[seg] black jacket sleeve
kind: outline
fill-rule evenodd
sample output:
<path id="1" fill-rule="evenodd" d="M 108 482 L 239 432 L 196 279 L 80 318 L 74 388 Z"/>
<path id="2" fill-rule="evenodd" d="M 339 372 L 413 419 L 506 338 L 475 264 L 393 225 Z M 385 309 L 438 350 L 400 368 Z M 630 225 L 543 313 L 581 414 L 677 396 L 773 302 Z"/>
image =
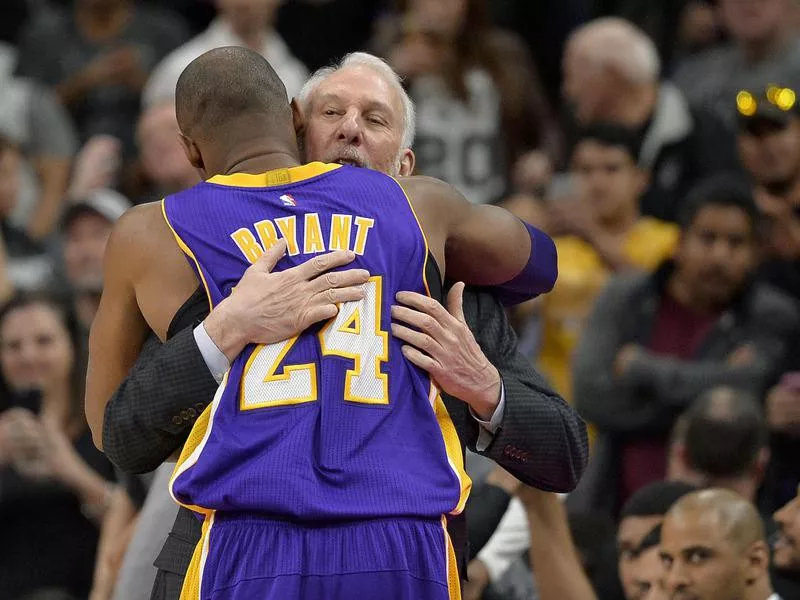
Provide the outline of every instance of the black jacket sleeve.
<path id="1" fill-rule="evenodd" d="M 480 453 L 495 461 L 524 483 L 547 491 L 565 493 L 575 488 L 586 466 L 588 459 L 588 440 L 585 424 L 576 411 L 551 389 L 529 360 L 518 351 L 516 336 L 501 305 L 491 294 L 467 289 L 464 294 L 464 314 L 475 337 L 488 359 L 500 371 L 505 392 L 505 408 L 502 424 L 488 448 Z M 470 448 L 476 451 L 479 424 L 472 418 L 464 422 L 468 430 L 458 432 Z"/>
<path id="2" fill-rule="evenodd" d="M 148 340 L 135 367 L 112 396 L 106 408 L 103 432 L 104 453 L 120 470 L 131 473 L 143 473 L 152 471 L 179 449 L 186 439 L 196 418 L 212 400 L 218 386 L 207 366 L 194 339 L 192 327 L 187 327 L 163 345 L 155 336 Z"/>

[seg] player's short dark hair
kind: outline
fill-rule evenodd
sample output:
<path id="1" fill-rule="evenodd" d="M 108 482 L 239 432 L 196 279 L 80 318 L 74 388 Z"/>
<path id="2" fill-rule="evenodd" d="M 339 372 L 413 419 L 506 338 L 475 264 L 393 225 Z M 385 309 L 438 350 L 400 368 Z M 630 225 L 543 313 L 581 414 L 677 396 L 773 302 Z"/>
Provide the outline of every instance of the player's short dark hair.
<path id="1" fill-rule="evenodd" d="M 620 148 L 626 152 L 634 164 L 638 164 L 641 145 L 641 136 L 637 132 L 633 131 L 628 128 L 617 125 L 604 123 L 583 127 L 578 131 L 573 148 L 573 154 L 578 145 L 582 142 L 587 141 L 592 141 L 606 147 Z"/>
<path id="2" fill-rule="evenodd" d="M 711 206 L 716 206 L 737 208 L 746 214 L 751 223 L 751 230 L 754 235 L 759 229 L 761 216 L 754 199 L 752 189 L 748 182 L 735 173 L 716 175 L 703 180 L 690 190 L 679 213 L 678 221 L 682 231 L 688 230 L 692 225 L 700 212 L 705 208 Z"/>
<path id="3" fill-rule="evenodd" d="M 685 413 L 687 422 L 684 444 L 688 465 L 693 469 L 711 477 L 734 477 L 746 473 L 757 461 L 760 450 L 768 444 L 768 429 L 760 406 L 756 397 L 747 392 L 732 388 L 718 388 L 702 394 Z"/>
<path id="4" fill-rule="evenodd" d="M 661 516 L 665 515 L 676 501 L 688 494 L 697 490 L 695 486 L 686 483 L 674 481 L 658 481 L 645 486 L 636 491 L 623 506 L 620 515 L 620 519 L 631 517 L 642 517 Z"/>
<path id="5" fill-rule="evenodd" d="M 282 118 L 291 118 L 291 112 L 286 90 L 279 76 L 263 56 L 250 49 L 238 47 L 220 47 L 205 53 L 190 63 L 179 77 L 176 88 L 176 113 L 181 132 L 190 136 L 194 130 L 212 133 L 231 123 L 234 119 L 245 116 L 261 116 L 267 124 L 275 122 Z"/>

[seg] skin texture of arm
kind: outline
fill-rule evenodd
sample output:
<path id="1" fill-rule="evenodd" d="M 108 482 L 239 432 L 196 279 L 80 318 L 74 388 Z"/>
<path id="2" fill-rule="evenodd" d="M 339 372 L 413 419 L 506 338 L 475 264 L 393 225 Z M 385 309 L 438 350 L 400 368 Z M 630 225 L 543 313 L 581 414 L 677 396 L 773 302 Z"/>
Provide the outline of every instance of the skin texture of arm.
<path id="1" fill-rule="evenodd" d="M 166 336 L 171 318 L 197 287 L 197 279 L 174 241 L 166 223 L 162 217 L 160 204 L 149 204 L 137 207 L 125 214 L 115 226 L 107 247 L 104 268 L 104 289 L 98 312 L 92 327 L 90 338 L 90 352 L 86 390 L 86 415 L 96 445 L 102 449 L 103 418 L 107 402 L 134 364 L 151 329 L 163 340 Z"/>
<path id="2" fill-rule="evenodd" d="M 447 273 L 447 278 L 475 285 L 495 285 L 510 281 L 520 273 L 528 263 L 531 252 L 530 236 L 522 222 L 504 209 L 486 205 L 474 205 L 468 202 L 461 193 L 448 184 L 429 177 L 409 177 L 401 180 L 400 184 L 410 200 L 428 240 L 429 248 L 441 269 Z"/>

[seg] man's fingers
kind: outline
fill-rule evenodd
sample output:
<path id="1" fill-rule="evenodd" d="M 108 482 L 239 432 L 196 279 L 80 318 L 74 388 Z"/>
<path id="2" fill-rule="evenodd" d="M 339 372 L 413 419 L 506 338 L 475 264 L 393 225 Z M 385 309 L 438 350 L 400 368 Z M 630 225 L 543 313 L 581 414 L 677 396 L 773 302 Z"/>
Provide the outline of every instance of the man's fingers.
<path id="1" fill-rule="evenodd" d="M 394 320 L 401 321 L 423 331 L 435 339 L 440 342 L 445 339 L 446 331 L 439 322 L 433 317 L 425 313 L 402 306 L 394 305 L 391 309 L 391 315 Z"/>
<path id="2" fill-rule="evenodd" d="M 306 318 L 307 323 L 304 323 L 304 328 L 310 326 L 315 323 L 331 319 L 337 315 L 339 310 L 336 304 L 327 303 L 312 307 L 308 312 Z"/>
<path id="3" fill-rule="evenodd" d="M 451 318 L 451 316 L 444 307 L 437 301 L 427 296 L 413 292 L 398 292 L 395 299 L 400 303 L 411 307 L 429 315 L 439 321 L 442 325 L 446 325 Z"/>
<path id="4" fill-rule="evenodd" d="M 405 358 L 414 364 L 432 375 L 441 371 L 441 366 L 438 362 L 411 346 L 404 345 L 402 348 L 402 352 Z"/>
<path id="5" fill-rule="evenodd" d="M 329 270 L 351 263 L 355 258 L 355 253 L 351 251 L 337 251 L 339 250 L 325 254 L 318 255 L 302 264 L 296 267 L 303 279 L 309 280 L 314 278 Z"/>
<path id="6" fill-rule="evenodd" d="M 266 251 L 254 264 L 254 267 L 265 272 L 271 272 L 275 267 L 280 259 L 286 254 L 287 244 L 285 240 L 281 238 Z"/>
<path id="7" fill-rule="evenodd" d="M 448 312 L 458 320 L 465 324 L 467 323 L 463 311 L 463 294 L 465 286 L 464 282 L 459 282 L 454 284 L 447 296 L 447 306 Z"/>
<path id="8" fill-rule="evenodd" d="M 320 292 L 334 288 L 342 288 L 363 285 L 369 280 L 370 273 L 363 269 L 352 269 L 350 270 L 324 273 L 312 281 L 312 293 Z"/>
<path id="9" fill-rule="evenodd" d="M 439 353 L 441 346 L 433 338 L 426 334 L 419 332 L 398 324 L 392 323 L 391 327 L 392 335 L 421 350 L 430 355 L 435 355 Z"/>
<path id="10" fill-rule="evenodd" d="M 327 289 L 321 292 L 313 299 L 322 304 L 339 304 L 345 302 L 358 301 L 363 299 L 365 295 L 363 287 L 359 286 L 351 286 L 344 288 Z"/>

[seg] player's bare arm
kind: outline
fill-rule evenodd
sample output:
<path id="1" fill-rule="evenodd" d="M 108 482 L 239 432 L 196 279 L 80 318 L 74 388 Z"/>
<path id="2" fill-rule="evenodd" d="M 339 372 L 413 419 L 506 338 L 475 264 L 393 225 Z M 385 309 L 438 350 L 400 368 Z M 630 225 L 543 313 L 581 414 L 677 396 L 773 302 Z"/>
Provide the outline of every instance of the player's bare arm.
<path id="1" fill-rule="evenodd" d="M 197 279 L 176 244 L 161 214 L 160 204 L 154 203 L 133 208 L 115 226 L 107 247 L 104 269 L 104 288 L 100 304 L 90 335 L 90 350 L 86 389 L 86 415 L 96 446 L 102 447 L 102 428 L 105 406 L 108 400 L 134 364 L 151 329 L 164 341 L 172 316 L 197 287 Z M 158 263 L 159 269 L 151 268 Z"/>
<path id="2" fill-rule="evenodd" d="M 460 280 L 470 284 L 519 287 L 531 296 L 551 290 L 556 276 L 555 252 L 552 242 L 546 235 L 531 228 L 502 208 L 486 205 L 473 205 L 453 187 L 436 179 L 425 177 L 410 177 L 399 181 L 416 211 L 427 237 L 431 252 L 442 270 L 446 272 L 449 279 Z M 536 248 L 534 240 L 538 241 L 547 248 Z"/>

